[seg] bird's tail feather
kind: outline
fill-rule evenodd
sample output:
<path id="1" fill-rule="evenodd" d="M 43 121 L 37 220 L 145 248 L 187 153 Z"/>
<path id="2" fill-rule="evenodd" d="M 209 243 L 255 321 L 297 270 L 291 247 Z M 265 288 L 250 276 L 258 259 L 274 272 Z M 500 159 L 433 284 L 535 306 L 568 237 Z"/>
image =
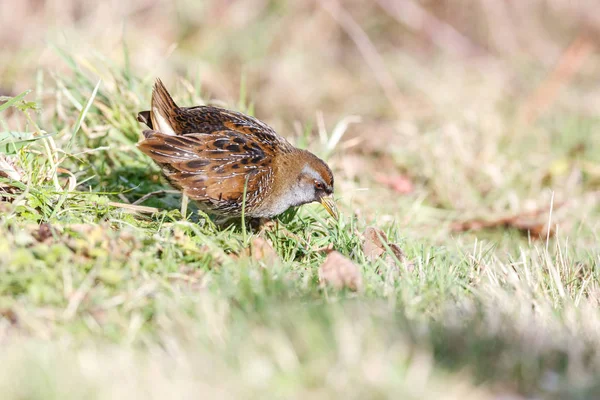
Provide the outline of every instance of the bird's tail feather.
<path id="1" fill-rule="evenodd" d="M 152 124 L 152 128 L 168 135 L 177 135 L 175 116 L 179 110 L 179 108 L 173 100 L 161 80 L 157 79 L 155 83 L 152 95 L 150 116 Z"/>

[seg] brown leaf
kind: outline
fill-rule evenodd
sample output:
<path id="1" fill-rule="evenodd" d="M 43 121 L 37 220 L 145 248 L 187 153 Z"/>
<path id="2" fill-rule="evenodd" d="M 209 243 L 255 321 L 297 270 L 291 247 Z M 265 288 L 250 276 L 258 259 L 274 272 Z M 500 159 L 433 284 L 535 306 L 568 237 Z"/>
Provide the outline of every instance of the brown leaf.
<path id="1" fill-rule="evenodd" d="M 374 261 L 380 257 L 385 251 L 385 247 L 382 240 L 387 243 L 388 240 L 386 234 L 380 229 L 373 227 L 367 227 L 364 233 L 363 251 L 365 255 L 370 261 Z"/>
<path id="2" fill-rule="evenodd" d="M 51 225 L 47 223 L 41 223 L 39 227 L 36 232 L 33 233 L 33 237 L 40 242 L 44 242 L 49 239 L 53 237 L 53 234 Z"/>
<path id="3" fill-rule="evenodd" d="M 370 226 L 372 227 L 367 227 L 363 235 L 364 239 L 363 244 L 363 251 L 365 255 L 371 262 L 376 260 L 386 253 L 386 245 L 391 251 L 397 260 L 405 264 L 408 270 L 412 270 L 413 266 L 412 263 L 408 262 L 407 258 L 401 248 L 396 244 L 389 242 L 386 234 L 381 229 Z M 386 262 L 390 265 L 396 265 L 396 260 L 388 253 L 385 258 Z"/>
<path id="4" fill-rule="evenodd" d="M 551 226 L 548 232 L 548 219 L 549 209 L 540 209 L 533 211 L 525 212 L 517 214 L 491 217 L 492 218 L 476 218 L 469 220 L 454 222 L 450 227 L 452 231 L 459 232 L 484 230 L 482 229 L 513 228 L 519 230 L 522 234 L 529 235 L 533 238 L 545 238 L 548 236 L 554 236 L 555 232 L 555 226 Z M 554 204 L 554 210 L 560 208 L 563 204 Z"/>
<path id="5" fill-rule="evenodd" d="M 389 175 L 377 174 L 375 178 L 377 182 L 387 186 L 395 192 L 403 194 L 407 194 L 413 192 L 414 188 L 413 183 L 409 176 L 401 175 Z"/>
<path id="6" fill-rule="evenodd" d="M 18 323 L 19 319 L 17 314 L 13 309 L 9 308 L 0 308 L 0 319 L 3 319 L 7 321 L 11 324 L 14 325 Z"/>
<path id="7" fill-rule="evenodd" d="M 0 178 L 9 178 L 16 181 L 22 181 L 24 172 L 19 168 L 14 158 L 0 154 Z M 12 202 L 14 194 L 18 192 L 17 188 L 9 183 L 3 182 L 0 185 L 0 202 Z"/>
<path id="8" fill-rule="evenodd" d="M 250 257 L 257 261 L 262 261 L 263 263 L 270 264 L 279 260 L 279 256 L 270 243 L 270 242 L 260 237 L 254 237 L 251 242 L 249 247 L 243 249 L 238 253 L 234 253 L 230 254 L 230 257 L 236 260 L 245 257 Z"/>
<path id="9" fill-rule="evenodd" d="M 0 177 L 7 178 L 17 181 L 22 181 L 23 172 L 18 166 L 14 158 L 0 154 Z"/>
<path id="10" fill-rule="evenodd" d="M 393 243 L 387 243 L 390 248 L 390 249 L 396 258 L 401 262 L 405 263 L 407 262 L 407 258 L 405 254 L 402 250 L 397 244 Z M 409 263 L 411 267 L 413 265 Z"/>
<path id="11" fill-rule="evenodd" d="M 362 290 L 363 284 L 361 271 L 357 265 L 337 251 L 332 251 L 327 256 L 324 262 L 319 268 L 319 279 L 322 284 L 328 284 L 337 289 L 341 289 L 345 287 L 355 291 L 359 291 Z"/>
<path id="12" fill-rule="evenodd" d="M 259 237 L 252 238 L 250 249 L 250 254 L 255 260 L 260 261 L 264 261 L 268 263 L 272 263 L 280 258 L 277 253 L 272 246 L 268 241 L 264 239 Z"/>

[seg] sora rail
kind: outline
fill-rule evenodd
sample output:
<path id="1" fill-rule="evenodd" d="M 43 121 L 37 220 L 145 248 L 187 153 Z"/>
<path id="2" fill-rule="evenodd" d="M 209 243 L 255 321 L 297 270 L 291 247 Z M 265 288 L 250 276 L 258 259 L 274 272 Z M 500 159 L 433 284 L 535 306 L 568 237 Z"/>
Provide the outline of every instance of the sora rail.
<path id="1" fill-rule="evenodd" d="M 241 217 L 243 207 L 245 216 L 261 220 L 273 218 L 291 207 L 319 201 L 332 216 L 336 217 L 336 209 L 331 197 L 334 190 L 334 177 L 328 165 L 312 153 L 295 147 L 266 124 L 255 118 L 237 112 L 210 106 L 178 107 L 161 81 L 157 79 L 152 93 L 151 110 L 138 113 L 138 120 L 151 128 L 143 132 L 145 139 L 138 143 L 138 148 L 157 163 L 170 184 L 195 201 L 203 211 L 220 217 L 231 218 Z M 244 206 L 244 191 L 247 197 Z"/>

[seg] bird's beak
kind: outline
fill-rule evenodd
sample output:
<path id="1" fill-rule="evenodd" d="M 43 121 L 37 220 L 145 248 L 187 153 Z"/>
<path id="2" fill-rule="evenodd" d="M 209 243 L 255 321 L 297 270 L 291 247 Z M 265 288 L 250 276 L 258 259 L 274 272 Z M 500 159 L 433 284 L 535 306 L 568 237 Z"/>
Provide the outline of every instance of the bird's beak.
<path id="1" fill-rule="evenodd" d="M 332 197 L 322 197 L 320 200 L 321 203 L 326 210 L 334 219 L 338 219 L 338 214 L 337 207 Z"/>

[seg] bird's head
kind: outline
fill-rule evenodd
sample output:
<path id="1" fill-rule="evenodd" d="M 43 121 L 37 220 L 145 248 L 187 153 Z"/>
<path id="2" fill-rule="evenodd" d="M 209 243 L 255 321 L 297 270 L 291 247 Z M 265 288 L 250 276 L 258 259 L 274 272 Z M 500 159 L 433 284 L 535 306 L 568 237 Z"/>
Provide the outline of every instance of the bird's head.
<path id="1" fill-rule="evenodd" d="M 332 171 L 325 162 L 313 154 L 307 151 L 302 151 L 295 155 L 296 159 L 290 169 L 292 181 L 289 198 L 290 206 L 297 206 L 313 202 L 320 202 L 330 215 L 337 219 L 337 209 L 333 201 L 332 197 L 334 190 L 334 179 Z"/>

